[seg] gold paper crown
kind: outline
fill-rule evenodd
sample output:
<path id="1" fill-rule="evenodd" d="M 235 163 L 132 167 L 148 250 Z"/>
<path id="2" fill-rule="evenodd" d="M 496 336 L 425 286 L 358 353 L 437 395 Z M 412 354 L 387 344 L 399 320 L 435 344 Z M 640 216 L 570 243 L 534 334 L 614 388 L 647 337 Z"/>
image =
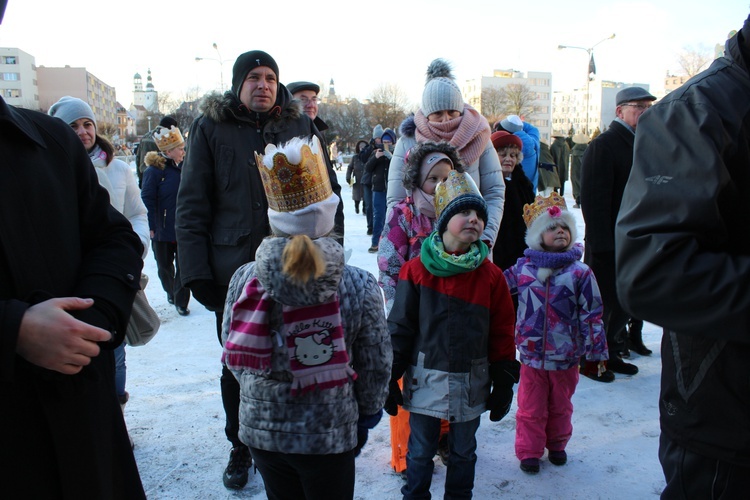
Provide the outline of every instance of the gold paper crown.
<path id="1" fill-rule="evenodd" d="M 157 128 L 153 135 L 154 141 L 161 152 L 166 152 L 175 148 L 183 144 L 184 143 L 184 139 L 179 129 L 174 125 L 169 129 L 162 127 Z"/>
<path id="2" fill-rule="evenodd" d="M 256 161 L 270 208 L 278 212 L 286 212 L 295 211 L 328 198 L 333 194 L 325 162 L 321 154 L 321 150 L 318 138 L 314 136 L 311 142 L 299 138 L 293 139 L 279 148 L 271 144 L 266 147 L 265 155 L 255 154 Z"/>
<path id="3" fill-rule="evenodd" d="M 552 209 L 554 212 L 556 207 L 560 210 L 567 210 L 566 201 L 558 194 L 554 192 L 546 198 L 540 195 L 536 196 L 535 201 L 531 204 L 525 204 L 523 208 L 523 218 L 527 228 L 543 213 Z"/>
<path id="4" fill-rule="evenodd" d="M 451 170 L 446 180 L 437 185 L 434 196 L 434 201 L 436 212 L 436 218 L 439 218 L 444 209 L 456 198 L 461 195 L 468 194 L 472 194 L 481 197 L 479 190 L 470 175 L 465 173 L 461 173 L 455 170 Z"/>

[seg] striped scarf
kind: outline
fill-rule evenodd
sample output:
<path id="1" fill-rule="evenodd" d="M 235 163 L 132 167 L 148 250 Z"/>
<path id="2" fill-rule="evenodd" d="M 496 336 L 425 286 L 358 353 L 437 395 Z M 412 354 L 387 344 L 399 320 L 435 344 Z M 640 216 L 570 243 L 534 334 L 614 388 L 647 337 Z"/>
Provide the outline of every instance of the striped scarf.
<path id="1" fill-rule="evenodd" d="M 341 322 L 338 297 L 334 293 L 331 299 L 320 304 L 299 307 L 282 305 L 283 324 L 279 333 L 273 332 L 269 326 L 269 315 L 275 303 L 256 276 L 246 286 L 232 309 L 229 334 L 224 346 L 222 362 L 232 369 L 246 369 L 258 373 L 270 372 L 273 347 L 273 335 L 279 335 L 276 339 L 280 344 L 285 341 L 289 358 L 290 368 L 293 378 L 291 394 L 295 396 L 316 388 L 325 389 L 341 386 L 357 378 L 356 372 L 350 367 Z"/>

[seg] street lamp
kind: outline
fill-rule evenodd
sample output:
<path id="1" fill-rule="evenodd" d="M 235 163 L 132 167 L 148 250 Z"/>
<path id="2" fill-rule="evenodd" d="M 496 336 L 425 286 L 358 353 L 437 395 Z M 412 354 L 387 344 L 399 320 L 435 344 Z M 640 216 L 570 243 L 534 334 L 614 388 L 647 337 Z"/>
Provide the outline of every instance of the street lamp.
<path id="1" fill-rule="evenodd" d="M 152 116 L 150 115 L 147 116 L 148 123 L 148 127 L 147 131 L 151 131 L 151 124 Z"/>
<path id="2" fill-rule="evenodd" d="M 588 134 L 589 120 L 589 110 L 590 88 L 590 82 L 592 79 L 592 74 L 595 75 L 595 65 L 593 55 L 593 49 L 600 44 L 608 40 L 616 38 L 614 33 L 588 48 L 578 46 L 558 45 L 558 50 L 567 49 L 578 49 L 586 51 L 589 56 L 589 62 L 587 74 L 586 104 L 586 124 L 584 133 Z"/>
<path id="3" fill-rule="evenodd" d="M 202 57 L 195 57 L 195 61 L 198 62 L 204 60 L 209 60 L 218 62 L 220 66 L 220 83 L 222 93 L 225 89 L 224 90 L 223 70 L 223 66 L 224 62 L 230 61 L 230 59 L 222 59 L 217 44 L 213 43 L 212 45 L 213 49 L 217 52 L 218 58 Z"/>

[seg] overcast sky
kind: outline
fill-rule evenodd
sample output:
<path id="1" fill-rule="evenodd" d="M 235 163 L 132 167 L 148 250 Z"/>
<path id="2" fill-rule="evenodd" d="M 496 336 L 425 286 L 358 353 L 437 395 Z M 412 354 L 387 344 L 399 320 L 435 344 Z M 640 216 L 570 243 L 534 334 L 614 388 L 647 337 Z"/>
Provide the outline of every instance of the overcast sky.
<path id="1" fill-rule="evenodd" d="M 139 0 L 10 0 L 3 24 L 0 28 L 0 46 L 17 47 L 35 56 L 37 65 L 83 67 L 108 84 L 116 87 L 118 100 L 127 107 L 132 101 L 133 75 L 151 69 L 156 90 L 179 95 L 196 86 L 202 92 L 219 87 L 221 65 L 216 61 L 195 62 L 195 56 L 219 59 L 211 44 L 217 43 L 223 64 L 225 86 L 230 86 L 232 62 L 242 52 L 255 49 L 267 50 L 278 62 L 282 84 L 301 79 L 327 83 L 333 77 L 338 96 L 365 99 L 381 83 L 398 83 L 413 104 L 420 100 L 425 70 L 431 60 L 440 56 L 452 61 L 457 82 L 490 74 L 494 68 L 553 72 L 553 90 L 571 89 L 585 81 L 588 58 L 584 50 L 557 50 L 559 44 L 590 47 L 615 32 L 616 38 L 604 42 L 594 50 L 598 76 L 603 79 L 650 84 L 653 92 L 662 88 L 665 72 L 678 70 L 677 55 L 685 46 L 713 50 L 715 44 L 724 42 L 730 30 L 740 28 L 750 12 L 749 0 L 724 0 L 709 2 L 694 0 L 626 1 L 613 0 L 583 1 L 424 0 L 393 2 L 351 2 L 347 0 L 270 2 L 215 0 L 207 2 L 166 2 Z"/>

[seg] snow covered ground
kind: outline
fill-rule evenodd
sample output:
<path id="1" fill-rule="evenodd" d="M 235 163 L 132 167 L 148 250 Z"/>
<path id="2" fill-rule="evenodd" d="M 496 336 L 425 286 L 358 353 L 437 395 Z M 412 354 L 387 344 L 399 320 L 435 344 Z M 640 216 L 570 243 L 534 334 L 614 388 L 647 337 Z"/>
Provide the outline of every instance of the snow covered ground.
<path id="1" fill-rule="evenodd" d="M 127 388 L 131 396 L 125 413 L 144 487 L 149 499 L 216 499 L 233 498 L 264 499 L 265 495 L 260 475 L 251 473 L 248 485 L 240 491 L 227 490 L 222 483 L 222 473 L 227 461 L 230 446 L 224 435 L 224 418 L 219 385 L 221 349 L 215 335 L 215 316 L 192 299 L 190 316 L 182 317 L 167 302 L 159 282 L 153 257 L 149 253 L 144 270 L 151 278 L 146 293 L 162 320 L 161 330 L 148 346 L 127 349 L 128 376 Z M 597 383 L 582 376 L 574 398 L 574 434 L 568 446 L 569 463 L 558 468 L 543 458 L 541 472 L 533 477 L 521 471 L 514 455 L 515 405 L 501 422 L 493 423 L 484 413 L 478 433 L 478 457 L 474 495 L 478 499 L 641 499 L 658 497 L 664 482 L 657 456 L 659 431 L 658 416 L 658 397 L 661 363 L 659 351 L 661 329 L 646 323 L 643 340 L 655 353 L 650 357 L 631 356 L 641 372 L 631 378 L 620 374 L 612 384 Z M 356 463 L 355 499 L 399 499 L 403 480 L 390 469 L 389 425 L 385 417 L 370 434 L 370 439 Z M 375 256 L 366 252 L 370 245 L 364 215 L 355 214 L 350 190 L 342 172 L 338 173 L 345 203 L 346 229 L 345 247 L 353 250 L 349 263 L 377 274 Z M 437 460 L 431 491 L 435 498 L 442 498 L 446 468 Z M 583 221 L 580 210 L 570 208 L 579 220 L 579 236 L 583 236 Z M 574 204 L 567 194 L 568 207 Z"/>

